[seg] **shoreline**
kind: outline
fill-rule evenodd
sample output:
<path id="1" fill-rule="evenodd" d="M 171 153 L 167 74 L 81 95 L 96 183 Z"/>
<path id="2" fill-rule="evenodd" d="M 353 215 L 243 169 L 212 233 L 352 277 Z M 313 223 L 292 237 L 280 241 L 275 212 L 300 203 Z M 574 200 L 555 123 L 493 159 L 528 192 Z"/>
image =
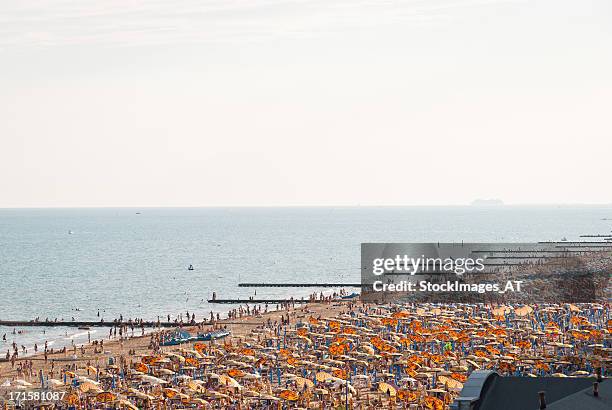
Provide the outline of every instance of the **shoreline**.
<path id="1" fill-rule="evenodd" d="M 19 355 L 15 362 L 15 368 L 17 364 L 27 361 L 43 362 L 45 370 L 52 362 L 69 363 L 77 363 L 91 361 L 98 361 L 102 358 L 126 354 L 130 350 L 135 349 L 137 354 L 142 353 L 137 350 L 148 350 L 150 336 L 161 331 L 171 331 L 175 329 L 182 329 L 194 334 L 200 330 L 225 327 L 231 332 L 230 339 L 247 336 L 252 328 L 265 325 L 267 319 L 274 321 L 274 317 L 279 315 L 294 314 L 301 311 L 305 316 L 309 313 L 322 313 L 332 307 L 340 309 L 345 302 L 341 300 L 333 300 L 329 302 L 319 301 L 307 304 L 292 306 L 288 309 L 280 306 L 278 310 L 273 310 L 255 315 L 247 315 L 237 318 L 227 318 L 212 322 L 208 321 L 195 324 L 186 324 L 176 323 L 174 327 L 161 327 L 145 328 L 145 334 L 129 336 L 122 339 L 115 338 L 109 339 L 107 335 L 102 338 L 98 337 L 87 343 L 76 343 L 76 358 L 74 358 L 74 349 L 67 346 L 65 354 L 60 350 L 49 353 L 46 362 L 44 352 L 28 353 Z M 0 357 L 0 381 L 12 377 L 14 381 L 17 371 L 11 367 L 11 363 L 3 353 Z M 88 354 L 99 340 L 103 340 L 104 352 Z M 24 380 L 32 382 L 31 377 L 24 376 Z M 85 348 L 85 355 L 81 354 L 81 345 Z M 34 371 L 33 380 L 38 377 Z M 135 328 L 134 333 L 137 329 L 140 333 L 140 328 Z M 335 308 L 330 313 L 336 313 Z"/>

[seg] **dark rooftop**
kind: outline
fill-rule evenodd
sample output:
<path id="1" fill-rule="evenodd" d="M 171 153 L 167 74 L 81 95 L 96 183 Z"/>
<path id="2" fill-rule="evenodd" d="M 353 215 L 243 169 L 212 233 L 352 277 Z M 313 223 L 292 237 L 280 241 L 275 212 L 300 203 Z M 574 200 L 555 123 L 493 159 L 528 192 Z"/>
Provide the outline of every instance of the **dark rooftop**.
<path id="1" fill-rule="evenodd" d="M 539 397 L 539 392 L 544 390 L 547 405 L 546 409 L 561 410 L 573 410 L 586 409 L 593 410 L 604 409 L 608 410 L 612 409 L 612 382 L 603 380 L 599 386 L 600 394 L 599 398 L 593 396 L 593 384 L 596 380 L 595 378 L 519 377 L 514 376 L 502 377 L 491 371 L 478 371 L 473 373 L 465 384 L 460 397 L 453 405 L 452 409 L 471 410 L 535 410 L 540 408 Z"/>
<path id="2" fill-rule="evenodd" d="M 605 380 L 599 384 L 599 397 L 595 397 L 593 394 L 593 387 L 591 386 L 548 405 L 546 410 L 573 410 L 578 409 L 601 410 L 608 410 L 612 409 L 612 382 L 609 380 Z"/>

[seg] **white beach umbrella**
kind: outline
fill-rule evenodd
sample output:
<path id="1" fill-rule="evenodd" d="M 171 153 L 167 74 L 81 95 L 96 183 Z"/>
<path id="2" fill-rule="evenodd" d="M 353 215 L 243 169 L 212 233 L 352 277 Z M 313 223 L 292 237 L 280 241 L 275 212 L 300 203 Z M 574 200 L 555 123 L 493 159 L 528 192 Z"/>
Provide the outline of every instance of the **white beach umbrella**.
<path id="1" fill-rule="evenodd" d="M 141 375 L 140 377 L 142 381 L 149 382 L 147 383 L 154 384 L 167 384 L 168 382 L 164 380 L 153 376 L 147 375 Z"/>

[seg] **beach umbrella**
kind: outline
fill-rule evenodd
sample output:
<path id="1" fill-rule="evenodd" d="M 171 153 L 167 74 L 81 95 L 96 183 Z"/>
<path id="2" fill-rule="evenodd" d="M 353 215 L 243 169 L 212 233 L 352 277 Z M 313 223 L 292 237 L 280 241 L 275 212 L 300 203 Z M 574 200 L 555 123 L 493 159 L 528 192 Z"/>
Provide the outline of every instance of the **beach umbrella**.
<path id="1" fill-rule="evenodd" d="M 134 410 L 139 410 L 139 408 L 129 401 L 124 399 L 122 399 L 118 401 L 117 405 L 121 408 L 129 409 Z"/>
<path id="2" fill-rule="evenodd" d="M 204 386 L 201 384 L 199 380 L 190 380 L 188 383 L 188 387 L 193 390 L 197 392 L 203 392 L 206 390 Z"/>
<path id="3" fill-rule="evenodd" d="M 303 389 L 305 385 L 307 389 L 311 389 L 314 388 L 314 383 L 310 380 L 303 377 L 295 377 L 294 380 L 299 391 L 305 390 Z"/>
<path id="4" fill-rule="evenodd" d="M 185 374 L 181 374 L 183 375 L 176 376 L 176 379 L 180 381 L 182 381 L 191 380 L 192 378 L 193 377 Z"/>
<path id="5" fill-rule="evenodd" d="M 80 399 L 77 393 L 73 392 L 69 392 L 71 393 L 66 394 L 62 399 L 63 402 L 68 404 L 72 406 L 77 405 L 75 404 L 79 403 Z"/>
<path id="6" fill-rule="evenodd" d="M 89 382 L 82 382 L 78 387 L 80 391 L 85 392 L 83 393 L 92 392 L 99 392 L 102 390 L 97 386 L 99 385 Z"/>
<path id="7" fill-rule="evenodd" d="M 215 399 L 227 399 L 231 397 L 227 395 L 216 391 L 211 391 L 207 393 Z"/>
<path id="8" fill-rule="evenodd" d="M 246 397 L 259 397 L 260 395 L 260 393 L 253 390 L 243 390 L 241 394 Z"/>
<path id="9" fill-rule="evenodd" d="M 177 390 L 173 388 L 164 388 L 163 391 L 164 396 L 171 399 L 181 393 Z"/>
<path id="10" fill-rule="evenodd" d="M 106 403 L 110 402 L 115 401 L 117 397 L 114 393 L 108 391 L 104 391 L 99 393 L 95 396 L 97 401 L 101 403 Z"/>
<path id="11" fill-rule="evenodd" d="M 153 356 L 149 355 L 141 358 L 141 362 L 145 364 L 154 364 L 160 360 L 161 358 L 157 356 Z"/>
<path id="12" fill-rule="evenodd" d="M 468 367 L 466 366 L 453 366 L 449 369 L 453 372 L 466 372 L 468 371 Z M 478 364 L 472 361 L 468 360 L 465 361 L 477 368 Z"/>
<path id="13" fill-rule="evenodd" d="M 448 388 L 451 389 L 461 390 L 463 387 L 463 383 L 451 377 L 443 376 L 438 376 L 438 381 Z"/>
<path id="14" fill-rule="evenodd" d="M 184 357 L 181 355 L 174 353 L 166 353 L 166 356 L 172 358 L 170 359 L 175 359 L 182 363 L 186 361 L 185 357 Z"/>
<path id="15" fill-rule="evenodd" d="M 149 367 L 145 364 L 140 362 L 134 365 L 134 368 L 138 371 L 145 373 L 146 373 L 149 371 Z"/>
<path id="16" fill-rule="evenodd" d="M 264 400 L 275 401 L 279 401 L 280 399 L 274 396 L 267 394 L 263 394 L 259 396 L 259 399 Z"/>
<path id="17" fill-rule="evenodd" d="M 412 402 L 416 401 L 418 397 L 418 393 L 417 392 L 404 389 L 401 389 L 397 391 L 397 397 L 401 400 L 407 402 Z"/>
<path id="18" fill-rule="evenodd" d="M 337 369 L 333 370 L 333 376 L 338 378 L 340 379 L 347 380 L 349 377 L 349 375 L 347 371 L 343 369 Z"/>
<path id="19" fill-rule="evenodd" d="M 181 352 L 187 354 L 192 355 L 197 358 L 202 358 L 202 356 L 197 350 L 193 349 L 194 350 L 184 349 L 180 349 Z"/>
<path id="20" fill-rule="evenodd" d="M 153 400 L 156 398 L 155 397 L 144 393 L 132 388 L 129 388 L 127 392 L 127 396 L 130 397 L 134 397 L 143 400 Z"/>
<path id="21" fill-rule="evenodd" d="M 149 383 L 154 385 L 167 384 L 168 382 L 164 380 L 153 376 L 147 375 L 140 375 L 141 380 Z"/>
<path id="22" fill-rule="evenodd" d="M 205 343 L 201 342 L 198 342 L 193 345 L 194 349 L 201 354 L 202 352 L 202 351 L 206 350 L 207 346 Z"/>
<path id="23" fill-rule="evenodd" d="M 242 388 L 242 386 L 234 379 L 233 378 L 226 375 L 221 375 L 219 378 L 219 384 L 229 387 L 236 388 Z"/>
<path id="24" fill-rule="evenodd" d="M 378 382 L 378 391 L 386 394 L 394 398 L 397 394 L 397 390 L 393 386 L 389 384 L 384 382 L 380 382 L 379 384 Z"/>
<path id="25" fill-rule="evenodd" d="M 450 375 L 451 378 L 460 382 L 463 383 L 468 380 L 468 376 L 464 374 L 452 372 Z M 467 372 L 467 369 L 466 370 Z"/>
<path id="26" fill-rule="evenodd" d="M 515 309 L 514 313 L 518 316 L 520 317 L 524 317 L 527 316 L 533 312 L 533 308 L 532 308 L 529 306 L 525 306 Z"/>
<path id="27" fill-rule="evenodd" d="M 431 396 L 426 396 L 423 402 L 423 403 L 426 409 L 433 410 L 444 410 L 444 402 L 441 400 L 435 397 Z"/>
<path id="28" fill-rule="evenodd" d="M 329 379 L 334 377 L 332 375 L 326 372 L 321 371 L 321 372 L 316 373 L 316 380 L 319 382 L 324 382 Z"/>
<path id="29" fill-rule="evenodd" d="M 201 406 L 207 409 L 208 409 L 212 408 L 209 402 L 200 398 L 192 398 L 191 401 L 191 403 Z"/>
<path id="30" fill-rule="evenodd" d="M 243 377 L 247 374 L 245 372 L 239 369 L 232 369 L 228 371 L 228 375 L 231 377 L 236 377 L 241 378 L 239 377 Z"/>
<path id="31" fill-rule="evenodd" d="M 255 356 L 255 352 L 254 349 L 250 348 L 245 348 L 240 351 L 241 355 L 246 356 Z"/>
<path id="32" fill-rule="evenodd" d="M 285 400 L 290 401 L 297 401 L 299 398 L 299 394 L 291 390 L 284 390 L 279 393 L 279 397 Z"/>
<path id="33" fill-rule="evenodd" d="M 374 349 L 370 346 L 366 345 L 364 345 L 360 347 L 363 351 L 369 355 L 374 355 L 375 353 Z"/>

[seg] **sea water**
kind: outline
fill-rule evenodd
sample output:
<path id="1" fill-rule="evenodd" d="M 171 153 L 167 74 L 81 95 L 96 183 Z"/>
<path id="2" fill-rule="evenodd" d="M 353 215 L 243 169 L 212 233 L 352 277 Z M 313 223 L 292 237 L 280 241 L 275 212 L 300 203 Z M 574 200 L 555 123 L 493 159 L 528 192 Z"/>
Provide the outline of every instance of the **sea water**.
<path id="1" fill-rule="evenodd" d="M 249 298 L 270 298 L 307 297 L 310 293 L 323 290 L 328 293 L 334 289 L 292 288 L 237 288 L 239 282 L 326 282 L 357 283 L 360 278 L 360 242 L 521 242 L 568 239 L 577 240 L 581 234 L 608 234 L 612 228 L 612 206 L 495 206 L 487 207 L 465 206 L 461 207 L 243 208 L 161 208 L 49 209 L 0 209 L 0 319 L 5 320 L 112 320 L 118 317 L 154 320 L 195 312 L 197 321 L 209 317 L 211 310 L 225 312 L 233 306 L 207 304 L 215 291 L 217 298 Z M 27 346 L 30 354 L 34 344 L 43 345 L 46 339 L 54 348 L 87 341 L 87 331 L 64 327 L 51 328 L 27 327 L 17 329 L 0 327 L 0 354 L 4 355 L 12 342 Z M 91 340 L 108 336 L 108 328 L 91 328 Z M 6 333 L 7 342 L 1 342 L 1 336 Z"/>

